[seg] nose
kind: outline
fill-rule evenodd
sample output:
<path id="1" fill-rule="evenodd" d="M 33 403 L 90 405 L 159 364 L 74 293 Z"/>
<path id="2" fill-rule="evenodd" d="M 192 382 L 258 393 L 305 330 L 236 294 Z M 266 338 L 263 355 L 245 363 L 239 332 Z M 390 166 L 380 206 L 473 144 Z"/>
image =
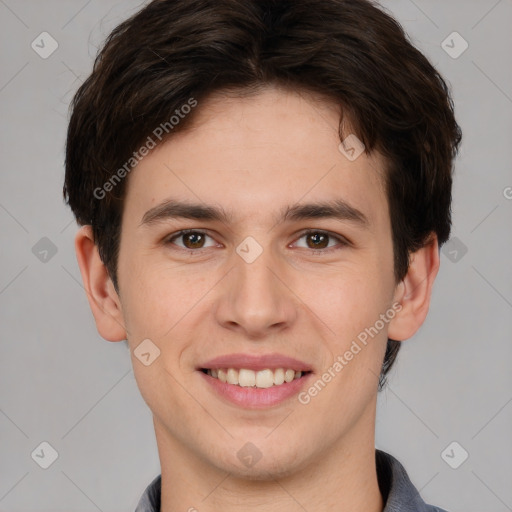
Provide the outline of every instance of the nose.
<path id="1" fill-rule="evenodd" d="M 265 249 L 254 262 L 249 263 L 237 254 L 234 254 L 234 267 L 222 281 L 216 313 L 217 321 L 224 327 L 232 330 L 236 330 L 246 338 L 255 339 L 260 339 L 290 327 L 296 319 L 298 310 L 297 305 L 298 301 L 293 292 L 292 279 L 286 265 L 272 254 L 271 249 Z"/>

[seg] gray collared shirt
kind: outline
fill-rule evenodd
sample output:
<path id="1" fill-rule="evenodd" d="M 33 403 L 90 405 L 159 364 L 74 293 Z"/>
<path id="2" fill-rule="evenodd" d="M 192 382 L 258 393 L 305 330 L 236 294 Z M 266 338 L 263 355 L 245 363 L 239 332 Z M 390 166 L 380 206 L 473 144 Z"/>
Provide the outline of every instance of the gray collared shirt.
<path id="1" fill-rule="evenodd" d="M 383 512 L 447 512 L 443 509 L 426 504 L 422 499 L 406 473 L 405 469 L 399 461 L 392 456 L 380 450 L 376 449 L 376 465 L 378 481 L 381 493 L 385 504 Z M 160 512 L 161 496 L 161 475 L 158 475 L 146 489 L 137 506 L 135 512 Z"/>

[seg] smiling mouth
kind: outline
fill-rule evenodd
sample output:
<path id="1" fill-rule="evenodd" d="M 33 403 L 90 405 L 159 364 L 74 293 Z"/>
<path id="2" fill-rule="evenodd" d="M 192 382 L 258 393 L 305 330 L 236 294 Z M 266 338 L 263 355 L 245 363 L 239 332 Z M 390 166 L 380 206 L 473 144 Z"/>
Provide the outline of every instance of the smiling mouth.
<path id="1" fill-rule="evenodd" d="M 271 369 L 265 369 L 257 371 L 242 368 L 238 369 L 232 368 L 213 369 L 201 368 L 202 372 L 211 377 L 219 380 L 224 383 L 235 385 L 241 387 L 268 388 L 285 384 L 301 378 L 312 372 L 309 371 L 296 371 L 292 369 L 283 368 Z"/>

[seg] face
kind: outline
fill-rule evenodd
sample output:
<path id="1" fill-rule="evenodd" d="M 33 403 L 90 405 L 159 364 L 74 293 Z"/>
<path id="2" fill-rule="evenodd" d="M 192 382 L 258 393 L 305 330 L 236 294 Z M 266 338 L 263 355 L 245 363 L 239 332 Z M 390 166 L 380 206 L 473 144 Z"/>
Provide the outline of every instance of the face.
<path id="1" fill-rule="evenodd" d="M 338 129 L 340 112 L 335 105 L 304 94 L 270 88 L 251 97 L 239 98 L 216 95 L 199 105 L 193 127 L 175 135 L 143 159 L 129 177 L 122 227 L 118 265 L 119 297 L 137 382 L 143 397 L 153 413 L 159 446 L 184 455 L 190 461 L 253 478 L 288 474 L 321 460 L 328 453 L 354 449 L 373 436 L 376 394 L 396 290 L 393 274 L 393 252 L 388 207 L 382 180 L 383 162 L 378 154 L 350 159 L 339 149 Z M 148 338 L 161 353 L 147 367 L 133 354 L 140 343 Z M 222 370 L 230 368 L 229 377 L 249 384 L 255 378 L 263 388 L 225 383 Z M 282 370 L 295 370 L 292 381 L 280 384 Z M 217 370 L 217 378 L 202 371 L 208 369 Z M 312 209 L 312 204 L 332 207 Z"/>

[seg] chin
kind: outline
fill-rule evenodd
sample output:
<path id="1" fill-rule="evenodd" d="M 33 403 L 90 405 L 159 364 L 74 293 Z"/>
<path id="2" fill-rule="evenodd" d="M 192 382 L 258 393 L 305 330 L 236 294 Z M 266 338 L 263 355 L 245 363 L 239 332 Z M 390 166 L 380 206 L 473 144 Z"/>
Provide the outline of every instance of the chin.
<path id="1" fill-rule="evenodd" d="M 284 441 L 276 444 L 285 450 L 276 450 L 276 445 L 271 445 L 270 439 L 253 442 L 247 441 L 234 451 L 234 457 L 223 457 L 210 461 L 223 471 L 230 473 L 232 477 L 248 480 L 259 481 L 272 481 L 278 479 L 287 477 L 299 471 L 307 464 L 306 455 L 300 446 L 285 445 Z M 228 447 L 226 452 L 232 451 Z"/>
<path id="2" fill-rule="evenodd" d="M 282 460 L 274 460 L 264 462 L 262 458 L 260 461 L 250 468 L 243 468 L 239 462 L 237 461 L 236 467 L 230 467 L 223 468 L 230 473 L 232 478 L 237 478 L 250 481 L 269 482 L 285 478 L 297 472 L 299 468 Z"/>

